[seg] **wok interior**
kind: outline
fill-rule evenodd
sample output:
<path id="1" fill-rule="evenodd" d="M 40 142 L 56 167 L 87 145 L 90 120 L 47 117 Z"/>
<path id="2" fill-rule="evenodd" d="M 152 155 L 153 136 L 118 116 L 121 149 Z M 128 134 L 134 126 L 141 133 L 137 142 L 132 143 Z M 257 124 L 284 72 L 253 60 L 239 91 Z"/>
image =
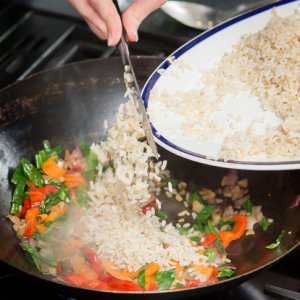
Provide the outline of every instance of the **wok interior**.
<path id="1" fill-rule="evenodd" d="M 9 181 L 12 171 L 23 156 L 33 159 L 33 154 L 40 149 L 42 140 L 48 139 L 53 146 L 60 145 L 65 149 L 74 147 L 82 140 L 89 142 L 99 142 L 104 136 L 103 123 L 105 119 L 111 124 L 120 103 L 125 101 L 123 97 L 125 90 L 123 82 L 121 62 L 117 57 L 106 60 L 91 61 L 71 65 L 55 70 L 39 74 L 4 90 L 0 94 L 0 156 L 1 160 L 0 175 L 0 238 L 1 242 L 0 253 L 0 259 L 25 272 L 43 278 L 48 278 L 37 271 L 33 264 L 20 248 L 11 224 L 6 217 L 9 211 L 11 198 L 11 186 Z M 275 260 L 289 251 L 299 242 L 300 226 L 298 220 L 300 207 L 290 209 L 289 205 L 293 197 L 300 192 L 300 188 L 298 184 L 300 177 L 300 171 L 261 172 L 239 171 L 239 179 L 248 178 L 251 201 L 257 205 L 262 205 L 264 216 L 274 219 L 274 223 L 265 233 L 261 229 L 256 230 L 255 236 L 247 236 L 233 243 L 228 249 L 229 256 L 237 266 L 237 274 L 241 275 L 259 269 Z M 187 182 L 192 181 L 197 185 L 215 189 L 219 187 L 222 177 L 227 173 L 226 169 L 207 166 L 183 159 L 159 148 L 162 159 L 167 159 L 173 177 Z M 142 84 L 159 63 L 161 58 L 134 58 L 135 71 Z M 184 208 L 176 201 L 162 197 L 163 209 L 169 214 L 170 218 L 176 220 L 176 214 Z M 275 240 L 282 228 L 286 230 L 286 234 L 280 249 L 273 251 L 268 250 L 264 247 Z"/>

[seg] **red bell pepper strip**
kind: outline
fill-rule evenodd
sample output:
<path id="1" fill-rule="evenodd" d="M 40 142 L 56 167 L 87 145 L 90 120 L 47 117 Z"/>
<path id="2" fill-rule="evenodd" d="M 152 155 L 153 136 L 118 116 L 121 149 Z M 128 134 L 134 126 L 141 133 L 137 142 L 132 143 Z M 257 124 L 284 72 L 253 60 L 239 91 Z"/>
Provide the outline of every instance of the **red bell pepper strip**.
<path id="1" fill-rule="evenodd" d="M 204 246 L 208 246 L 217 240 L 217 239 L 216 235 L 212 233 L 208 233 L 205 238 L 205 239 L 201 244 Z"/>
<path id="2" fill-rule="evenodd" d="M 247 225 L 247 220 L 245 216 L 237 214 L 233 216 L 235 223 L 231 231 L 227 232 L 228 231 L 223 231 L 219 232 L 220 237 L 222 241 L 223 245 L 224 248 L 228 247 L 228 246 L 233 240 L 237 240 L 238 239 L 245 233 Z"/>
<path id="3" fill-rule="evenodd" d="M 157 291 L 159 289 L 159 285 L 156 283 L 151 282 L 149 285 L 147 290 L 152 291 Z"/>
<path id="4" fill-rule="evenodd" d="M 237 214 L 238 215 L 234 215 L 234 219 L 235 223 L 234 227 L 233 227 L 231 232 L 233 233 L 234 240 L 238 239 L 245 233 L 247 226 L 247 220 L 245 216 Z"/>
<path id="5" fill-rule="evenodd" d="M 115 278 L 108 282 L 108 283 L 110 287 L 112 290 L 121 291 L 144 291 L 144 289 L 140 287 L 136 284 L 130 281 L 128 281 L 120 280 Z"/>
<path id="6" fill-rule="evenodd" d="M 86 287 L 94 289 L 105 290 L 111 290 L 110 286 L 105 282 L 98 280 L 94 280 L 89 282 L 86 284 Z"/>
<path id="7" fill-rule="evenodd" d="M 39 201 L 40 202 L 44 201 L 45 197 L 45 195 L 58 192 L 58 188 L 54 185 L 50 185 L 50 184 L 48 185 L 43 186 L 45 187 L 35 188 L 28 192 L 30 197 L 32 207 L 39 205 Z"/>
<path id="8" fill-rule="evenodd" d="M 86 285 L 88 282 L 88 281 L 83 275 L 75 274 L 69 274 L 71 275 L 67 275 L 63 276 L 64 280 L 68 283 L 73 285 L 82 287 Z"/>
<path id="9" fill-rule="evenodd" d="M 32 236 L 32 235 L 35 231 L 35 226 L 37 217 L 39 214 L 39 208 L 37 207 L 33 207 L 35 208 L 31 208 L 26 211 L 25 219 L 27 222 L 27 226 L 24 233 L 24 237 L 28 237 Z"/>
<path id="10" fill-rule="evenodd" d="M 104 270 L 99 260 L 98 259 L 96 252 L 93 249 L 86 246 L 85 246 L 81 248 L 81 250 L 83 254 L 89 262 L 91 264 L 91 268 L 96 272 L 98 276 L 103 273 L 101 272 Z"/>
<path id="11" fill-rule="evenodd" d="M 17 216 L 18 218 L 22 218 L 25 214 L 27 210 L 31 207 L 31 204 L 30 199 L 24 199 L 23 204 L 23 206 L 21 210 Z"/>
<path id="12" fill-rule="evenodd" d="M 183 288 L 187 288 L 196 287 L 204 285 L 217 283 L 219 280 L 219 279 L 215 277 L 213 277 L 209 278 L 207 281 L 203 282 L 199 281 L 201 280 L 187 280 L 185 286 L 184 284 Z"/>

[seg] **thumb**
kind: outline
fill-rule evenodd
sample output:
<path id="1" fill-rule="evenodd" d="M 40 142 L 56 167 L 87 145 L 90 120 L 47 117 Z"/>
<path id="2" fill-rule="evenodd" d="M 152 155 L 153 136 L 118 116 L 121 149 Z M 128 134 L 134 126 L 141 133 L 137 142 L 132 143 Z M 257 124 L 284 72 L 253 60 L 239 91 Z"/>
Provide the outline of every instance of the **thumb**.
<path id="1" fill-rule="evenodd" d="M 138 36 L 137 32 L 138 28 L 144 19 L 152 12 L 157 9 L 167 1 L 165 0 L 135 0 L 127 7 L 123 13 L 122 18 L 123 24 L 125 28 L 127 35 L 129 41 L 136 41 L 138 40 Z"/>

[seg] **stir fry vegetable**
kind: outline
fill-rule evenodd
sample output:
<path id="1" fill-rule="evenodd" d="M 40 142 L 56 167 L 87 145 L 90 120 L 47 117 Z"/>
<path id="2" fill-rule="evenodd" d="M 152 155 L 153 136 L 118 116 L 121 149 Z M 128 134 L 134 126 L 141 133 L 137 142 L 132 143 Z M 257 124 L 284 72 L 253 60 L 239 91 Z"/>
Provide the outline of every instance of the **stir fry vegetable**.
<path id="1" fill-rule="evenodd" d="M 106 258 L 98 256 L 92 244 L 88 245 L 79 239 L 65 236 L 65 232 L 72 231 L 77 224 L 69 223 L 71 214 L 73 220 L 77 220 L 85 214 L 85 210 L 90 204 L 89 193 L 89 182 L 95 180 L 99 163 L 96 155 L 85 142 L 71 152 L 66 151 L 64 159 L 60 158 L 61 147 L 51 148 L 49 141 L 43 141 L 44 148 L 35 155 L 35 165 L 24 158 L 16 169 L 11 180 L 15 187 L 13 194 L 10 216 L 18 236 L 21 240 L 21 247 L 30 255 L 36 266 L 41 272 L 55 276 L 69 284 L 93 289 L 131 291 L 151 291 L 190 288 L 215 283 L 221 279 L 233 276 L 236 271 L 226 255 L 226 249 L 235 241 L 243 237 L 246 232 L 253 229 L 249 222 L 250 219 L 261 226 L 263 230 L 267 230 L 272 221 L 262 216 L 260 209 L 252 204 L 247 194 L 248 183 L 246 179 L 238 182 L 236 174 L 230 174 L 222 180 L 222 188 L 215 192 L 206 188 L 198 189 L 195 184 L 181 183 L 167 176 L 163 176 L 159 184 L 162 189 L 181 189 L 176 199 L 185 203 L 184 210 L 178 214 L 180 218 L 175 227 L 181 235 L 186 236 L 191 246 L 195 248 L 201 259 L 188 265 L 182 265 L 177 261 L 170 261 L 167 267 L 154 261 L 146 264 L 136 271 L 121 269 Z M 152 193 L 149 201 L 141 210 L 142 215 L 154 210 L 161 223 L 160 231 L 164 232 L 169 221 L 168 214 L 158 207 L 156 196 Z M 115 170 L 112 154 L 107 152 L 107 164 L 101 166 L 102 173 L 111 170 L 114 174 Z M 266 248 L 273 249 L 278 247 L 284 235 L 283 231 L 276 241 Z M 183 224 L 184 216 L 189 216 L 192 222 Z M 181 197 L 186 196 L 186 201 Z"/>

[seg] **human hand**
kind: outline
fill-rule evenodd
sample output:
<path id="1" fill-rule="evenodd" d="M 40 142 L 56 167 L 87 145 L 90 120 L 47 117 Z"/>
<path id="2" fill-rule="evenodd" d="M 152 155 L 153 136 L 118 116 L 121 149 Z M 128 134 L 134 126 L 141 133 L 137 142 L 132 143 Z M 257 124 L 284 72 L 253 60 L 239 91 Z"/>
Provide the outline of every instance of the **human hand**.
<path id="1" fill-rule="evenodd" d="M 122 25 L 120 17 L 112 0 L 68 0 L 83 17 L 92 31 L 101 39 L 105 40 L 107 39 L 108 46 L 114 46 L 119 42 L 122 32 Z M 127 7 L 122 14 L 122 21 L 129 41 L 138 41 L 138 35 L 137 31 L 140 24 L 149 14 L 158 8 L 168 0 L 134 0 Z"/>

